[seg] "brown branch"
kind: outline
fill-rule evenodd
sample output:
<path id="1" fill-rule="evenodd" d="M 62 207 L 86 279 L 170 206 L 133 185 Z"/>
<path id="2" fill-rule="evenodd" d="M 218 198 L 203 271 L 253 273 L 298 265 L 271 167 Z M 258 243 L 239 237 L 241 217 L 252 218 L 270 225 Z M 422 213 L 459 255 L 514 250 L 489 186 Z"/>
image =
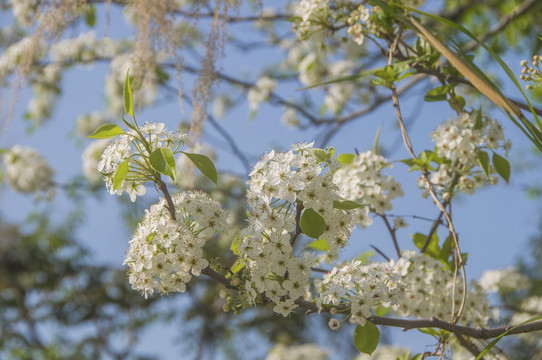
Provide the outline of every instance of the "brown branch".
<path id="1" fill-rule="evenodd" d="M 506 333 L 506 336 L 537 331 L 542 330 L 542 320 L 534 321 L 530 323 L 518 326 L 512 330 L 514 325 L 505 326 L 493 328 L 473 328 L 454 324 L 440 320 L 436 318 L 426 319 L 412 319 L 390 318 L 373 315 L 367 319 L 375 325 L 379 325 L 402 328 L 405 331 L 413 329 L 426 328 L 436 328 L 448 331 L 452 333 L 479 339 L 489 339 L 494 338 Z M 309 314 L 320 311 L 315 303 L 300 298 L 294 301 L 300 307 L 306 309 Z M 347 311 L 343 314 L 348 314 L 348 307 L 343 306 L 332 306 L 326 305 L 321 312 L 329 312 L 332 307 L 335 307 L 339 311 Z"/>
<path id="2" fill-rule="evenodd" d="M 226 288 L 234 290 L 240 290 L 235 286 L 231 285 L 230 280 L 213 270 L 209 267 L 207 267 L 201 271 L 201 274 L 205 275 L 212 279 L 217 281 L 224 285 Z"/>
<path id="3" fill-rule="evenodd" d="M 462 335 L 458 334 L 454 334 L 456 337 L 460 345 L 468 351 L 474 356 L 476 357 L 480 354 L 480 350 L 478 349 L 476 345 L 464 338 Z M 483 357 L 480 359 L 483 360 Z"/>
<path id="4" fill-rule="evenodd" d="M 500 19 L 496 26 L 485 33 L 479 37 L 479 42 L 484 42 L 498 33 L 510 24 L 511 22 L 527 12 L 528 10 L 539 2 L 539 0 L 526 0 L 514 9 L 510 14 L 500 17 Z M 474 49 L 479 45 L 477 41 L 472 40 L 464 46 L 463 49 L 466 52 L 470 51 Z"/>
<path id="5" fill-rule="evenodd" d="M 169 212 L 172 219 L 172 220 L 176 220 L 175 209 L 171 196 L 167 188 L 167 185 L 161 179 L 159 174 L 155 178 L 155 182 L 164 195 L 165 198 L 167 203 L 167 208 Z"/>
<path id="6" fill-rule="evenodd" d="M 392 238 L 393 242 L 397 255 L 398 259 L 402 258 L 401 257 L 401 254 L 396 235 L 396 232 L 394 228 L 392 228 L 386 216 L 384 215 L 380 215 L 380 216 L 383 220 Z M 384 258 L 388 258 L 384 256 L 383 254 Z M 382 255 L 380 252 L 379 253 Z"/>

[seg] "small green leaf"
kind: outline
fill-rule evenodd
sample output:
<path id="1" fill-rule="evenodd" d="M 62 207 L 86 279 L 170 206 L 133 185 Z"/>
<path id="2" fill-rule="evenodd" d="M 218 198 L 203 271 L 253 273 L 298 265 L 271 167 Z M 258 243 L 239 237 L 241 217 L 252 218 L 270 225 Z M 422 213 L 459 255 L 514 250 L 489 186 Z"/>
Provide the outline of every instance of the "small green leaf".
<path id="1" fill-rule="evenodd" d="M 439 260 L 441 254 L 441 250 L 438 244 L 439 240 L 437 233 L 438 232 L 434 232 L 425 251 L 425 254 L 430 257 Z M 420 233 L 416 233 L 412 235 L 414 243 L 417 248 L 421 250 L 425 244 L 427 240 L 427 235 Z"/>
<path id="2" fill-rule="evenodd" d="M 239 255 L 239 252 L 238 247 L 241 243 L 240 239 L 239 237 L 235 237 L 230 246 L 230 249 L 234 254 Z"/>
<path id="3" fill-rule="evenodd" d="M 122 183 L 126 177 L 128 173 L 128 160 L 126 160 L 120 164 L 119 165 L 116 171 L 113 181 L 113 190 L 115 191 L 119 189 Z"/>
<path id="4" fill-rule="evenodd" d="M 124 132 L 118 125 L 114 124 L 104 124 L 99 127 L 96 131 L 87 137 L 89 138 L 102 139 L 106 139 L 119 135 L 124 134 Z"/>
<path id="5" fill-rule="evenodd" d="M 165 175 L 170 177 L 174 182 L 176 178 L 176 170 L 175 159 L 172 152 L 170 148 L 158 148 L 151 153 L 149 157 L 150 164 L 155 170 Z"/>
<path id="6" fill-rule="evenodd" d="M 333 204 L 334 208 L 339 209 L 346 210 L 350 210 L 359 208 L 364 206 L 364 205 L 354 201 L 346 200 L 344 201 L 334 201 Z"/>
<path id="7" fill-rule="evenodd" d="M 349 164 L 352 162 L 356 155 L 349 153 L 343 153 L 345 154 L 341 154 L 337 157 L 337 161 L 343 165 Z"/>
<path id="8" fill-rule="evenodd" d="M 422 354 L 417 354 L 413 356 L 410 360 L 421 360 L 423 359 Z"/>
<path id="9" fill-rule="evenodd" d="M 477 156 L 479 165 L 480 165 L 484 172 L 487 177 L 489 177 L 490 173 L 490 163 L 489 156 L 486 152 L 482 151 L 479 151 Z"/>
<path id="10" fill-rule="evenodd" d="M 370 258 L 374 256 L 375 254 L 374 252 L 369 250 L 369 251 L 364 252 L 358 256 L 357 256 L 355 260 L 360 261 L 362 265 L 366 264 L 368 263 Z"/>
<path id="11" fill-rule="evenodd" d="M 479 130 L 481 129 L 483 125 L 482 118 L 482 114 L 481 107 L 477 112 L 475 123 L 474 127 L 472 128 L 475 130 Z"/>
<path id="12" fill-rule="evenodd" d="M 456 95 L 454 98 L 455 103 L 462 109 L 465 107 L 466 103 L 466 101 L 464 97 L 460 95 Z"/>
<path id="13" fill-rule="evenodd" d="M 510 165 L 508 161 L 504 158 L 496 153 L 493 153 L 492 162 L 493 162 L 493 166 L 498 174 L 508 183 L 509 182 L 510 174 Z"/>
<path id="14" fill-rule="evenodd" d="M 432 89 L 427 92 L 424 97 L 424 100 L 429 102 L 442 101 L 446 100 L 447 96 L 448 88 L 447 86 L 440 86 Z"/>
<path id="15" fill-rule="evenodd" d="M 308 248 L 311 248 L 316 250 L 325 251 L 329 250 L 330 246 L 327 243 L 325 239 L 321 238 L 322 239 L 318 239 L 312 242 L 307 245 Z"/>
<path id="16" fill-rule="evenodd" d="M 234 274 L 235 274 L 242 270 L 245 266 L 246 265 L 245 261 L 241 259 L 237 259 L 234 263 L 230 268 L 230 271 Z"/>
<path id="17" fill-rule="evenodd" d="M 331 157 L 329 153 L 325 150 L 317 148 L 313 148 L 312 151 L 313 156 L 317 159 L 318 162 L 322 163 L 328 161 L 330 158 Z"/>
<path id="18" fill-rule="evenodd" d="M 433 328 L 418 328 L 417 330 L 420 332 L 434 337 L 437 338 L 441 335 L 439 331 L 438 331 Z"/>
<path id="19" fill-rule="evenodd" d="M 84 17 L 85 19 L 85 23 L 90 27 L 94 27 L 96 23 L 96 10 L 94 6 L 89 6 L 87 11 L 86 9 Z"/>
<path id="20" fill-rule="evenodd" d="M 317 238 L 324 233 L 326 226 L 324 219 L 315 211 L 311 208 L 305 209 L 301 217 L 300 222 L 301 229 L 304 234 L 312 238 Z"/>
<path id="21" fill-rule="evenodd" d="M 371 355 L 376 349 L 378 345 L 380 337 L 380 333 L 376 325 L 368 321 L 367 321 L 364 327 L 358 325 L 354 332 L 354 344 L 359 351 L 366 354 Z"/>
<path id="22" fill-rule="evenodd" d="M 134 112 L 133 97 L 132 90 L 129 77 L 129 70 L 128 68 L 124 84 L 123 92 L 124 104 L 125 112 L 129 115 L 133 117 L 134 117 Z"/>
<path id="23" fill-rule="evenodd" d="M 217 184 L 217 172 L 215 166 L 211 160 L 207 156 L 199 154 L 189 153 L 183 152 L 193 163 L 201 172 L 205 176 L 209 179 L 214 183 Z"/>
<path id="24" fill-rule="evenodd" d="M 378 143 L 381 131 L 383 124 L 381 124 L 378 129 L 374 140 L 373 151 L 373 153 L 378 154 Z"/>

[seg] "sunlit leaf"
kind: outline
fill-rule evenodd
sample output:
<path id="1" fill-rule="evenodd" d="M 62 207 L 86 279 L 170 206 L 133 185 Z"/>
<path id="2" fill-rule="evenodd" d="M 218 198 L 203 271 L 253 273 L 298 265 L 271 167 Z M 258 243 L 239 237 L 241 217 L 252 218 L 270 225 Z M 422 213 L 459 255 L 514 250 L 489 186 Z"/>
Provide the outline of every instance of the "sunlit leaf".
<path id="1" fill-rule="evenodd" d="M 214 164 L 207 156 L 199 154 L 189 153 L 183 152 L 192 162 L 200 171 L 200 172 L 214 183 L 217 184 L 217 172 Z"/>
<path id="2" fill-rule="evenodd" d="M 317 238 L 324 233 L 326 226 L 324 219 L 317 212 L 310 208 L 309 209 L 305 209 L 301 217 L 300 222 L 301 229 L 304 234 L 312 238 Z"/>
<path id="3" fill-rule="evenodd" d="M 367 320 L 365 326 L 358 325 L 354 332 L 354 344 L 359 351 L 366 354 L 371 355 L 376 349 L 378 345 L 380 337 L 380 333 L 377 326 Z"/>
<path id="4" fill-rule="evenodd" d="M 88 138 L 102 139 L 106 139 L 111 138 L 118 135 L 124 134 L 124 132 L 118 125 L 114 124 L 106 124 L 102 125 L 95 131 L 90 135 L 89 134 Z"/>

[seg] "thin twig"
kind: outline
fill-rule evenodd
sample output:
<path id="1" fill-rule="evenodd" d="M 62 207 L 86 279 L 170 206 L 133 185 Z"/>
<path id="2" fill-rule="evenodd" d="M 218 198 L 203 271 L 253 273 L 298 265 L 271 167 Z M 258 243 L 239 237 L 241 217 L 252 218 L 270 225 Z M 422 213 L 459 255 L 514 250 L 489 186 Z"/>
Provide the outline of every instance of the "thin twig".
<path id="1" fill-rule="evenodd" d="M 386 216 L 387 215 L 380 215 L 380 216 L 383 220 L 392 238 L 393 243 L 399 260 L 401 257 L 401 252 L 398 243 L 396 235 L 396 229 L 392 228 Z"/>

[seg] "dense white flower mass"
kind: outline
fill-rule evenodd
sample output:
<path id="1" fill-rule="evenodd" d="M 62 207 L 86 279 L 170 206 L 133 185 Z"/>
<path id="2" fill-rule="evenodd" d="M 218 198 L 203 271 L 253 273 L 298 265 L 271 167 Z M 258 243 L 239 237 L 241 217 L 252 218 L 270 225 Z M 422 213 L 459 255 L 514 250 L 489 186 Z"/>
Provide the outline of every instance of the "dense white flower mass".
<path id="1" fill-rule="evenodd" d="M 331 272 L 325 274 L 322 282 L 320 286 L 320 295 L 317 304 L 321 310 L 323 304 L 334 305 L 346 305 L 350 307 L 350 322 L 364 326 L 367 318 L 372 315 L 371 308 L 381 304 L 387 307 L 392 307 L 397 308 L 406 291 L 406 286 L 397 270 L 389 264 L 383 263 L 374 263 L 366 265 L 362 265 L 360 261 L 352 261 L 333 268 Z"/>
<path id="2" fill-rule="evenodd" d="M 82 155 L 82 164 L 83 174 L 87 180 L 91 183 L 96 183 L 103 179 L 97 169 L 99 163 L 103 152 L 109 142 L 106 140 L 97 140 L 90 143 L 85 150 Z"/>
<path id="3" fill-rule="evenodd" d="M 251 111 L 256 111 L 258 108 L 260 103 L 268 100 L 272 91 L 275 88 L 277 81 L 271 78 L 267 77 L 261 77 L 255 84 L 255 86 L 251 87 L 247 94 L 247 98 L 249 105 Z"/>
<path id="4" fill-rule="evenodd" d="M 324 98 L 324 103 L 328 110 L 334 114 L 340 113 L 345 104 L 348 102 L 354 90 L 354 84 L 351 82 L 337 82 L 330 85 Z M 354 67 L 354 63 L 348 60 L 346 61 L 338 61 L 331 64 L 330 65 L 328 70 L 330 79 L 336 79 L 350 74 L 351 71 Z"/>
<path id="5" fill-rule="evenodd" d="M 311 33 L 319 29 L 319 24 L 328 16 L 330 3 L 329 0 L 301 0 L 296 5 L 294 12 L 295 16 L 300 16 L 301 20 L 297 26 L 293 29 L 299 38 L 304 39 L 311 35 Z"/>
<path id="6" fill-rule="evenodd" d="M 478 165 L 478 156 L 480 151 L 485 149 L 493 151 L 500 148 L 509 149 L 510 143 L 504 141 L 504 136 L 501 125 L 496 121 L 482 115 L 478 110 L 471 113 L 462 112 L 456 119 L 451 119 L 438 126 L 436 130 L 431 133 L 431 138 L 436 142 L 437 155 L 447 160 L 431 175 L 431 181 L 438 190 L 445 190 L 454 179 L 458 176 L 457 186 L 460 191 L 472 194 L 475 188 L 482 186 L 487 183 L 494 184 L 499 180 L 493 176 L 489 178 L 480 170 L 475 169 Z M 424 187 L 424 182 L 420 179 L 420 185 Z"/>
<path id="7" fill-rule="evenodd" d="M 383 214 L 392 209 L 391 201 L 397 197 L 403 196 L 401 185 L 390 176 L 386 176 L 381 172 L 386 168 L 391 168 L 391 164 L 382 156 L 371 151 L 367 151 L 355 156 L 351 162 L 343 165 L 340 169 L 335 172 L 333 179 L 334 183 L 341 189 L 341 194 L 345 199 L 352 200 L 359 200 L 369 205 L 371 210 L 379 214 Z M 368 216 L 360 222 L 360 226 L 365 227 L 372 223 L 372 219 Z"/>
<path id="8" fill-rule="evenodd" d="M 506 294 L 512 291 L 528 289 L 531 285 L 529 277 L 523 274 L 519 273 L 518 269 L 514 267 L 508 267 L 503 269 L 489 270 L 484 272 L 480 278 L 479 282 L 483 289 L 488 292 L 499 292 L 502 294 Z"/>
<path id="9" fill-rule="evenodd" d="M 142 155 L 148 157 L 150 153 L 159 148 L 168 147 L 174 152 L 181 145 L 193 146 L 192 142 L 187 134 L 167 131 L 163 123 L 147 123 L 143 126 L 139 126 L 139 130 L 147 141 L 150 148 L 146 149 L 140 140 L 135 140 L 137 135 L 134 130 L 130 130 L 113 141 L 105 148 L 97 168 L 99 172 L 103 175 L 107 187 L 111 194 L 121 195 L 125 190 L 129 195 L 133 203 L 138 196 L 143 196 L 146 192 L 143 183 L 150 180 L 138 170 L 148 167 L 147 160 L 143 159 Z M 128 174 L 124 179 L 118 188 L 115 188 L 114 183 L 119 165 L 126 161 L 128 162 Z"/>
<path id="10" fill-rule="evenodd" d="M 309 360 L 307 359 L 316 360 L 327 360 L 330 358 L 330 354 L 328 350 L 324 349 L 317 345 L 308 343 L 308 344 L 297 345 L 287 346 L 281 344 L 274 346 L 265 359 L 266 360 Z"/>
<path id="11" fill-rule="evenodd" d="M 48 196 L 53 196 L 53 183 L 52 179 L 54 172 L 49 166 L 45 160 L 38 151 L 32 148 L 15 145 L 11 149 L 4 153 L 3 160 L 5 168 L 5 172 L 4 176 L 7 181 L 8 185 L 16 191 L 23 193 L 42 192 L 44 193 L 49 192 Z"/>
<path id="12" fill-rule="evenodd" d="M 453 274 L 450 270 L 446 270 L 441 262 L 422 254 L 417 254 L 413 251 L 403 251 L 402 256 L 396 263 L 405 283 L 409 290 L 399 305 L 398 313 L 404 316 L 412 316 L 420 318 L 429 318 L 434 317 L 445 320 L 451 319 L 452 303 Z M 481 286 L 472 279 L 467 295 L 465 307 L 459 322 L 467 326 L 480 327 L 486 326 L 491 315 L 488 301 Z M 455 289 L 455 312 L 457 313 L 462 300 L 463 289 L 459 275 Z"/>
<path id="13" fill-rule="evenodd" d="M 325 239 L 329 247 L 328 253 L 335 257 L 339 247 L 344 247 L 355 224 L 355 211 L 349 212 L 334 208 L 333 202 L 342 199 L 338 193 L 339 189 L 332 183 L 332 171 L 322 173 L 324 168 L 321 162 L 317 160 L 313 153 L 313 143 L 295 145 L 293 150 L 283 153 L 272 151 L 266 154 L 255 164 L 248 183 L 247 202 L 252 211 L 246 228 L 242 231 L 238 246 L 239 256 L 245 261 L 250 278 L 245 287 L 254 288 L 275 303 L 275 311 L 286 316 L 297 306 L 293 301 L 306 294 L 314 260 L 307 254 L 302 258 L 294 256 L 292 247 L 293 233 L 296 228 L 296 213 L 310 209 L 317 213 L 325 220 L 326 228 L 320 238 Z M 334 159 L 325 164 L 333 169 L 339 165 Z"/>
<path id="14" fill-rule="evenodd" d="M 146 297 L 153 294 L 155 290 L 159 291 L 165 294 L 173 292 L 185 292 L 186 284 L 190 280 L 192 275 L 198 276 L 209 264 L 208 260 L 203 257 L 203 247 L 208 239 L 217 231 L 226 229 L 229 216 L 219 203 L 203 192 L 185 192 L 172 195 L 172 200 L 175 207 L 176 220 L 172 219 L 167 207 L 166 199 L 161 199 L 148 210 L 133 235 L 124 262 L 129 268 L 129 281 L 133 288 L 142 292 Z"/>

